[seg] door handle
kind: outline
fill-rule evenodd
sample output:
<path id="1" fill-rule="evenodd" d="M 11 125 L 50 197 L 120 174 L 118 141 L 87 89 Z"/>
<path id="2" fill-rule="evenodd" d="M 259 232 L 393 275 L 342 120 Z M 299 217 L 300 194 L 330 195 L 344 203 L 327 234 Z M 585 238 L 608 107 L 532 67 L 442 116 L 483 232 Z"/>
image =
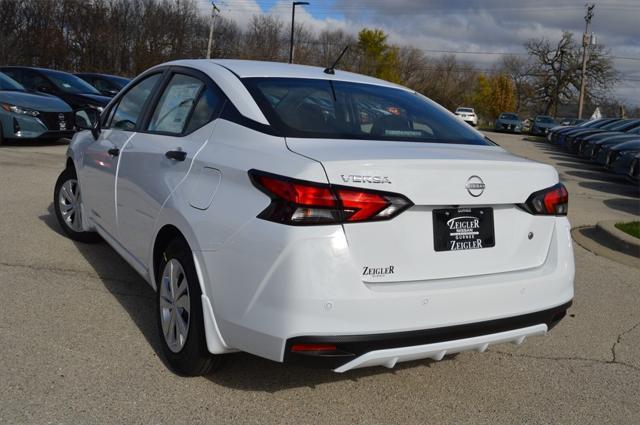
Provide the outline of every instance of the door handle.
<path id="1" fill-rule="evenodd" d="M 119 155 L 120 151 L 118 148 L 112 148 L 107 151 L 110 156 L 115 157 Z"/>
<path id="2" fill-rule="evenodd" d="M 171 160 L 180 161 L 184 161 L 186 158 L 187 154 L 185 151 L 177 150 L 173 150 L 165 153 L 165 157 Z"/>

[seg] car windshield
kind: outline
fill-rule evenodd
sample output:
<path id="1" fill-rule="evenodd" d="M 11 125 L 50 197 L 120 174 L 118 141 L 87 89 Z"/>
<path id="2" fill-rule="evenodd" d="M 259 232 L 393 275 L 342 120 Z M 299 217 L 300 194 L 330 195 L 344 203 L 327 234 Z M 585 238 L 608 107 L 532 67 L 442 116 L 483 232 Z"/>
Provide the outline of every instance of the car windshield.
<path id="1" fill-rule="evenodd" d="M 511 120 L 517 120 L 519 119 L 517 115 L 514 114 L 504 113 L 500 115 L 500 119 Z"/>
<path id="2" fill-rule="evenodd" d="M 11 91 L 25 91 L 24 87 L 14 80 L 9 77 L 5 74 L 0 72 L 0 90 Z"/>
<path id="3" fill-rule="evenodd" d="M 100 93 L 93 87 L 78 77 L 74 75 L 62 72 L 48 71 L 44 73 L 52 82 L 56 87 L 64 92 L 72 94 L 94 94 L 99 95 Z"/>
<path id="4" fill-rule="evenodd" d="M 540 116 L 542 117 L 537 117 L 536 120 L 537 122 L 546 123 L 555 123 L 555 122 L 552 117 Z"/>
<path id="5" fill-rule="evenodd" d="M 459 108 L 455 111 L 457 112 L 468 113 L 473 113 L 473 109 L 469 108 Z"/>
<path id="6" fill-rule="evenodd" d="M 367 84 L 313 79 L 269 78 L 244 78 L 244 83 L 273 127 L 277 129 L 286 137 L 345 139 L 358 139 L 487 145 L 493 145 L 479 133 L 427 98 L 406 90 Z"/>

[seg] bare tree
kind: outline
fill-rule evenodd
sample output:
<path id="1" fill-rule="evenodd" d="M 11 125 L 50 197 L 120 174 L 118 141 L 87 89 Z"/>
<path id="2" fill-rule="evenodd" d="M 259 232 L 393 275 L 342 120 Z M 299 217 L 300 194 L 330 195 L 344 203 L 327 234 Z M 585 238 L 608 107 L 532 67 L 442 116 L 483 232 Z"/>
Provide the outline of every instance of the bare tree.
<path id="1" fill-rule="evenodd" d="M 525 46 L 533 62 L 532 77 L 535 98 L 545 114 L 549 114 L 556 102 L 556 97 L 561 104 L 574 100 L 579 90 L 581 79 L 581 46 L 576 43 L 571 32 L 565 32 L 559 41 L 554 43 L 544 38 L 528 40 Z M 587 82 L 587 99 L 595 100 L 603 98 L 618 79 L 609 53 L 604 46 L 600 45 L 590 49 L 586 78 Z"/>
<path id="2" fill-rule="evenodd" d="M 508 55 L 503 57 L 500 67 L 501 72 L 509 76 L 513 83 L 515 90 L 515 112 L 519 113 L 524 106 L 525 101 L 531 97 L 533 92 L 533 89 L 531 85 L 531 79 L 533 71 L 532 63 L 527 59 L 514 55 Z"/>

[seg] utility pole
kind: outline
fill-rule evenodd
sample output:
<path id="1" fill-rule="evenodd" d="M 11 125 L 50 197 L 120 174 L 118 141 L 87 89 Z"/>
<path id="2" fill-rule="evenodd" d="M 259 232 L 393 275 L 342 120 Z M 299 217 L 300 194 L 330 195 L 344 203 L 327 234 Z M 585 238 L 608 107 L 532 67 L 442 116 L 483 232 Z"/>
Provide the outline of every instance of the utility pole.
<path id="1" fill-rule="evenodd" d="M 214 24 L 215 18 L 220 11 L 213 1 L 211 2 L 212 6 L 212 10 L 210 24 L 210 28 L 208 44 L 207 55 L 207 59 L 211 59 L 212 48 L 213 46 Z"/>
<path id="2" fill-rule="evenodd" d="M 292 2 L 292 16 L 291 25 L 290 46 L 289 59 L 289 63 L 293 63 L 294 49 L 294 37 L 295 23 L 295 7 L 299 5 L 309 5 L 309 2 L 303 1 L 296 1 Z"/>
<path id="3" fill-rule="evenodd" d="M 588 48 L 590 44 L 590 36 L 589 32 L 592 18 L 593 18 L 593 9 L 595 8 L 595 4 L 587 5 L 587 14 L 585 15 L 586 27 L 585 33 L 583 35 L 583 59 L 582 64 L 581 83 L 579 101 L 579 105 L 578 118 L 581 119 L 583 114 L 584 101 L 586 85 L 586 72 L 588 53 Z"/>
<path id="4" fill-rule="evenodd" d="M 559 94 L 561 86 L 562 71 L 563 63 L 564 51 L 562 48 L 560 51 L 560 62 L 556 88 L 555 98 L 554 111 L 554 119 L 557 119 L 557 115 L 559 99 Z"/>

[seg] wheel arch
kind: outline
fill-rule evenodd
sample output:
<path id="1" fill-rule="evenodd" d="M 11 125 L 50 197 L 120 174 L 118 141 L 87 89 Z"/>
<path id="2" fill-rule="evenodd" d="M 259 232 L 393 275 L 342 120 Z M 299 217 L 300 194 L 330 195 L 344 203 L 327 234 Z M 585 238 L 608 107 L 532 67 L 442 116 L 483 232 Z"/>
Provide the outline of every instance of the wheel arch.
<path id="1" fill-rule="evenodd" d="M 221 334 L 214 315 L 212 304 L 206 291 L 204 283 L 204 277 L 198 256 L 194 250 L 194 246 L 190 241 L 183 231 L 173 224 L 165 224 L 158 230 L 153 244 L 151 266 L 149 272 L 150 283 L 154 290 L 157 290 L 156 279 L 156 275 L 161 259 L 162 252 L 171 241 L 176 238 L 180 238 L 184 240 L 190 248 L 192 252 L 193 259 L 201 290 L 201 298 L 206 340 L 208 351 L 214 354 L 220 354 L 234 351 L 225 342 Z"/>

